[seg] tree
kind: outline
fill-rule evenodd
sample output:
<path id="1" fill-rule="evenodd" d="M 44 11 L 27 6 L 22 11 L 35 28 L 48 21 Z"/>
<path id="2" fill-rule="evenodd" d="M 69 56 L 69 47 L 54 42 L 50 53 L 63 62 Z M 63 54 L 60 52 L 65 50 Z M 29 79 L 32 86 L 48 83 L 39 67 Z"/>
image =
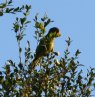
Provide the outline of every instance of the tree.
<path id="1" fill-rule="evenodd" d="M 69 56 L 70 53 L 69 48 L 71 44 L 71 40 L 69 36 L 67 40 L 66 39 L 67 46 L 65 51 L 64 52 L 64 56 L 63 56 L 59 59 L 57 59 L 58 54 L 59 56 L 58 52 L 52 52 L 47 56 L 42 58 L 38 65 L 37 63 L 36 66 L 38 68 L 33 69 L 31 65 L 32 60 L 33 61 L 35 54 L 32 53 L 30 47 L 30 43 L 31 42 L 27 41 L 27 47 L 25 47 L 25 51 L 24 54 L 25 60 L 22 60 L 22 55 L 21 57 L 22 51 L 22 49 L 20 44 L 24 38 L 25 34 L 25 29 L 27 29 L 28 24 L 32 22 L 27 19 L 31 6 L 29 5 L 24 5 L 20 8 L 21 7 L 13 8 L 7 8 L 8 3 L 9 4 L 12 4 L 12 0 L 10 0 L 3 9 L 0 14 L 2 13 L 1 17 L 2 15 L 3 17 L 4 13 L 13 13 L 20 12 L 24 15 L 22 16 L 24 17 L 18 18 L 18 16 L 13 24 L 13 31 L 15 32 L 19 50 L 19 62 L 20 63 L 16 64 L 11 59 L 6 62 L 6 66 L 4 66 L 4 71 L 0 71 L 0 97 L 45 97 L 90 97 L 92 93 L 92 92 L 95 88 L 95 68 L 91 68 L 91 66 L 85 75 L 85 77 L 83 77 L 83 73 L 82 69 L 79 71 L 78 67 L 83 67 L 78 60 L 78 57 L 81 52 L 78 50 L 76 50 L 74 56 L 70 57 Z M 40 40 L 45 34 L 46 32 L 46 28 L 50 23 L 54 22 L 45 14 L 40 20 L 41 21 L 38 20 L 39 18 L 38 14 L 36 14 L 34 19 L 35 25 L 35 36 L 34 36 L 37 41 L 38 45 Z"/>

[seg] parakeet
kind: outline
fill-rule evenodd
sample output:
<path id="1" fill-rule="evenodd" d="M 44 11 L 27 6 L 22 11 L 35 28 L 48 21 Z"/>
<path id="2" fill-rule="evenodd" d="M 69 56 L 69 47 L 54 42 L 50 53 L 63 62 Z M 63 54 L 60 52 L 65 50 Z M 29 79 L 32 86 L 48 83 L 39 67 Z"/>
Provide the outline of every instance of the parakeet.
<path id="1" fill-rule="evenodd" d="M 40 41 L 36 49 L 35 57 L 31 64 L 34 69 L 35 66 L 43 56 L 47 56 L 48 54 L 54 50 L 54 38 L 61 36 L 59 29 L 56 27 L 54 27 L 50 29 L 46 36 L 43 37 Z"/>

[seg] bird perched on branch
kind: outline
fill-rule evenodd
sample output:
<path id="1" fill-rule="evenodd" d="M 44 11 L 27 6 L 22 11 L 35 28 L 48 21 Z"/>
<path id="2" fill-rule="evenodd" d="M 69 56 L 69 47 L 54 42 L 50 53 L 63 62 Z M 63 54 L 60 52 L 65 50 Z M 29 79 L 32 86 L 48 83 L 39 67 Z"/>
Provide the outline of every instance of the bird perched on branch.
<path id="1" fill-rule="evenodd" d="M 59 29 L 56 27 L 54 27 L 50 29 L 47 35 L 40 40 L 39 44 L 36 49 L 36 52 L 35 57 L 31 64 L 34 69 L 35 66 L 43 56 L 47 56 L 48 54 L 54 50 L 54 38 L 56 38 L 60 36 L 61 36 Z"/>

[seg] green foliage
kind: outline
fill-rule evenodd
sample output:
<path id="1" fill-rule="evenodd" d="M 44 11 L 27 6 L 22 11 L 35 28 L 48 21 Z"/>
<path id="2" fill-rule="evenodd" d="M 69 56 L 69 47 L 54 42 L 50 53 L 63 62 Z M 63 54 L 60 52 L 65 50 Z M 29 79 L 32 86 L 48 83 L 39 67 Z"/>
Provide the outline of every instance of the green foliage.
<path id="1" fill-rule="evenodd" d="M 23 12 L 23 13 L 26 17 L 29 13 L 30 8 L 31 10 L 31 6 L 29 5 L 23 5 L 20 7 L 13 8 L 15 7 L 11 8 L 13 7 L 11 7 L 13 3 L 13 0 L 9 0 L 9 1 L 6 0 L 6 2 L 0 4 L 0 16 L 3 16 L 5 12 L 6 13 L 10 13 L 15 14 L 18 12 Z"/>
<path id="2" fill-rule="evenodd" d="M 95 88 L 95 68 L 90 68 L 85 75 L 84 77 L 82 68 L 81 70 L 77 69 L 82 66 L 83 69 L 83 67 L 78 60 L 78 57 L 81 52 L 80 52 L 78 48 L 74 54 L 74 56 L 70 57 L 69 58 L 70 53 L 69 48 L 71 44 L 71 40 L 69 36 L 67 40 L 66 41 L 67 45 L 66 49 L 63 54 L 65 56 L 62 56 L 58 61 L 57 56 L 60 55 L 56 52 L 52 52 L 47 56 L 42 58 L 42 60 L 36 65 L 35 69 L 32 70 L 31 65 L 31 63 L 34 57 L 33 53 L 31 51 L 30 47 L 30 43 L 31 42 L 27 41 L 27 47 L 25 47 L 25 52 L 24 54 L 25 60 L 22 60 L 22 49 L 20 44 L 25 35 L 25 30 L 30 22 L 27 17 L 28 17 L 31 6 L 26 5 L 20 8 L 18 6 L 15 10 L 15 8 L 12 9 L 4 8 L 7 13 L 10 13 L 21 12 L 21 10 L 25 8 L 25 10 L 23 13 L 23 17 L 19 18 L 17 17 L 15 21 L 15 23 L 13 23 L 13 31 L 14 31 L 16 35 L 16 39 L 18 44 L 19 58 L 19 63 L 16 64 L 13 60 L 7 60 L 7 61 L 4 67 L 4 71 L 0 71 L 0 97 L 90 97 L 92 93 L 92 92 Z M 42 37 L 44 37 L 46 31 L 46 27 L 52 22 L 54 22 L 45 14 L 40 20 L 39 22 L 38 17 L 39 19 L 38 14 L 37 14 L 34 19 L 35 25 L 34 24 L 35 30 L 35 36 L 34 36 L 38 43 Z M 10 4 L 13 2 L 11 1 L 7 3 Z"/>
<path id="3" fill-rule="evenodd" d="M 33 19 L 35 23 L 35 26 L 34 26 L 36 29 L 34 38 L 39 42 L 42 37 L 44 37 L 44 35 L 46 31 L 46 27 L 52 22 L 54 22 L 49 18 L 48 18 L 46 13 L 40 20 L 39 22 L 38 18 L 38 14 L 36 14 L 34 19 Z"/>

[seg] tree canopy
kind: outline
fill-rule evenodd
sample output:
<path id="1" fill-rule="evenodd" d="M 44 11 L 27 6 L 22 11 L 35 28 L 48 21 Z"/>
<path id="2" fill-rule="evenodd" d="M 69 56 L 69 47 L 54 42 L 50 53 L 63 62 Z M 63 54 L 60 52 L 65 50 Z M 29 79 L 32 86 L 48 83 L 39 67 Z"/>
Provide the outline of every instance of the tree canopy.
<path id="1" fill-rule="evenodd" d="M 63 52 L 64 52 L 64 56 L 57 58 L 58 55 L 59 57 L 59 53 L 57 52 L 52 52 L 47 56 L 42 58 L 40 62 L 38 63 L 37 63 L 35 68 L 32 68 L 31 63 L 33 60 L 35 56 L 31 49 L 32 49 L 29 41 L 27 41 L 27 47 L 25 47 L 24 58 L 24 60 L 22 60 L 22 49 L 21 45 L 20 45 L 26 34 L 25 35 L 25 30 L 27 30 L 27 25 L 32 22 L 29 20 L 28 19 L 29 13 L 31 9 L 31 5 L 22 5 L 22 7 L 17 6 L 15 9 L 13 6 L 13 8 L 8 5 L 12 5 L 13 1 L 12 0 L 6 1 L 7 2 L 0 4 L 0 16 L 2 16 L 7 13 L 11 15 L 12 14 L 17 14 L 18 12 L 22 14 L 22 17 L 16 17 L 16 19 L 14 21 L 12 30 L 14 31 L 18 45 L 19 53 L 19 62 L 16 64 L 12 59 L 8 59 L 5 66 L 3 67 L 4 69 L 4 71 L 0 70 L 0 97 L 88 97 L 93 96 L 92 94 L 95 89 L 95 68 L 92 68 L 90 67 L 84 77 L 83 73 L 83 69 L 84 65 L 81 64 L 78 60 L 79 54 L 81 53 L 79 49 L 76 50 L 74 54 L 74 56 L 69 57 L 70 53 L 69 48 L 72 42 L 70 37 L 67 38 L 65 42 L 66 42 L 67 47 L 66 48 Z M 40 19 L 38 14 L 36 14 L 34 18 L 33 17 L 35 30 L 34 35 L 35 41 L 37 41 L 38 45 L 41 38 L 42 39 L 45 35 L 46 31 L 46 27 L 52 23 L 53 21 L 49 18 L 47 14 L 43 15 L 42 19 L 41 17 Z M 82 69 L 77 69 L 80 67 Z"/>

